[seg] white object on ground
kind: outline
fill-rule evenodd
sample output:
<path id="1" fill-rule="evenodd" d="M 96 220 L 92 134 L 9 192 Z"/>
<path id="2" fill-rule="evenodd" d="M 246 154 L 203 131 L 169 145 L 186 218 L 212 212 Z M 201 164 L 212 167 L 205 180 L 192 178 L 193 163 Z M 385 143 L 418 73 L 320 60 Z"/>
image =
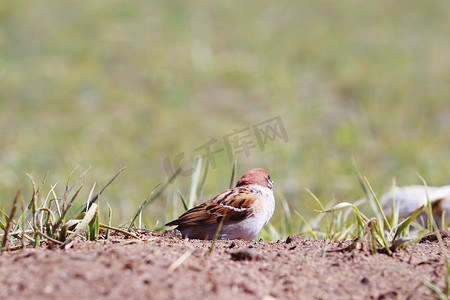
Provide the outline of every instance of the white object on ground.
<path id="1" fill-rule="evenodd" d="M 424 185 L 411 185 L 413 186 L 397 187 L 390 189 L 392 190 L 381 197 L 381 203 L 384 212 L 389 215 L 392 213 L 392 202 L 395 196 L 396 207 L 399 207 L 399 217 L 404 218 L 408 217 L 413 212 L 422 205 L 427 205 L 427 192 L 428 190 L 428 196 L 433 208 L 436 218 L 440 219 L 443 211 L 446 211 L 446 219 L 450 221 L 450 185 L 442 186 L 443 187 L 428 186 L 426 191 Z"/>

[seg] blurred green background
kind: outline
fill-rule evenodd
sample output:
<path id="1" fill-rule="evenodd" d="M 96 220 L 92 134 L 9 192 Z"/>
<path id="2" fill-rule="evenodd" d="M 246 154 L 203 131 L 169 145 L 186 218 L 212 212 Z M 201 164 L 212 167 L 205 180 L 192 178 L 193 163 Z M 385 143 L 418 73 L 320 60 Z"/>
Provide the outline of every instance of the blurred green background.
<path id="1" fill-rule="evenodd" d="M 104 193 L 100 201 L 111 203 L 115 221 L 121 223 L 128 221 L 138 203 L 142 202 L 156 185 L 167 180 L 164 159 L 174 160 L 179 153 L 185 153 L 186 170 L 192 166 L 195 149 L 213 139 L 219 140 L 213 147 L 224 147 L 223 137 L 279 116 L 289 137 L 287 142 L 280 138 L 268 142 L 264 151 L 257 144 L 246 153 L 237 153 L 238 176 L 253 167 L 266 168 L 274 178 L 276 199 L 286 198 L 291 206 L 307 215 L 317 206 L 304 189 L 309 187 L 321 200 L 354 201 L 364 196 L 353 169 L 352 156 L 356 159 L 361 170 L 379 195 L 388 190 L 394 177 L 398 185 L 420 184 L 416 172 L 425 177 L 429 185 L 450 184 L 450 12 L 446 1 L 214 1 L 88 1 L 18 1 L 1 2 L 0 8 L 0 207 L 9 208 L 17 188 L 17 180 L 22 183 L 26 200 L 30 197 L 31 186 L 24 172 L 32 173 L 38 183 L 49 173 L 42 194 L 43 199 L 55 182 L 57 194 L 62 195 L 68 175 L 77 166 L 76 177 L 88 168 L 84 193 L 80 198 L 85 200 L 94 182 L 102 186 L 123 166 L 129 167 Z M 213 155 L 218 166 L 209 169 L 201 202 L 228 187 L 232 166 L 226 150 Z M 165 199 L 177 196 L 178 190 L 187 196 L 191 177 L 183 175 L 155 202 L 145 210 L 146 222 L 153 224 L 163 218 Z M 274 224 L 283 212 L 278 204 Z"/>

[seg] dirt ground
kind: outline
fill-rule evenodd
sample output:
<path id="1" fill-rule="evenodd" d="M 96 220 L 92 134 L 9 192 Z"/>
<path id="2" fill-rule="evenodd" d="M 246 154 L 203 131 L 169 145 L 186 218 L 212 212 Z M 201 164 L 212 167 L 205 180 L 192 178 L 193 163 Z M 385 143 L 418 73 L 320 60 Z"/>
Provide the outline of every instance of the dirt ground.
<path id="1" fill-rule="evenodd" d="M 141 235 L 141 240 L 128 239 L 118 235 L 111 236 L 109 240 L 94 242 L 75 241 L 70 249 L 62 250 L 56 247 L 23 250 L 3 253 L 0 257 L 0 299 L 7 299 L 168 299 L 383 299 L 435 299 L 434 295 L 424 284 L 423 277 L 429 278 L 443 288 L 445 272 L 442 253 L 437 241 L 425 241 L 418 243 L 411 260 L 412 246 L 398 252 L 391 257 L 384 254 L 371 255 L 367 246 L 349 251 L 333 251 L 324 253 L 325 241 L 304 240 L 295 236 L 285 241 L 217 241 L 213 253 L 209 254 L 211 241 L 187 240 L 173 233 Z M 351 242 L 329 242 L 325 249 L 342 249 Z M 450 239 L 445 237 L 444 242 L 448 250 Z"/>

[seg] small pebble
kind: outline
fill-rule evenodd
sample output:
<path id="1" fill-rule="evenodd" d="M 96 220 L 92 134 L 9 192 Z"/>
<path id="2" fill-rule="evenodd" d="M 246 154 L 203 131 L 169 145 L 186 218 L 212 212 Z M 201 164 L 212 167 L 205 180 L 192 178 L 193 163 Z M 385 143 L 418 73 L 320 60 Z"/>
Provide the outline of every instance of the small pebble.
<path id="1" fill-rule="evenodd" d="M 255 250 L 251 248 L 245 248 L 247 249 L 242 249 L 231 253 L 231 258 L 236 261 L 245 260 L 251 261 L 252 260 L 261 260 L 262 258 L 262 256 Z"/>
<path id="2" fill-rule="evenodd" d="M 302 239 L 300 235 L 292 235 L 288 236 L 285 242 L 287 243 L 285 244 L 287 244 L 297 241 L 301 241 Z"/>

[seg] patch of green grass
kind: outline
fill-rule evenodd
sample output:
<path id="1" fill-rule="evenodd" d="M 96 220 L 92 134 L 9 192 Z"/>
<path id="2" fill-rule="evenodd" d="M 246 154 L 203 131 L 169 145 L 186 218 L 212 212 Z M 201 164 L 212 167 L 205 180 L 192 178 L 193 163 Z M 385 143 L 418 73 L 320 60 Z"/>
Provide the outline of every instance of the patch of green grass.
<path id="1" fill-rule="evenodd" d="M 1 252 L 20 249 L 30 245 L 37 247 L 44 244 L 54 244 L 63 248 L 72 242 L 75 238 L 80 236 L 84 239 L 93 241 L 98 239 L 100 234 L 100 228 L 117 231 L 128 235 L 137 238 L 135 234 L 111 226 L 111 207 L 107 225 L 100 223 L 99 200 L 100 196 L 105 190 L 117 177 L 123 170 L 122 168 L 97 194 L 93 195 L 95 184 L 91 190 L 88 200 L 83 203 L 76 209 L 72 209 L 80 192 L 84 185 L 85 172 L 70 186 L 71 176 L 68 179 L 62 196 L 58 198 L 55 191 L 56 185 L 51 185 L 50 190 L 41 202 L 41 193 L 45 185 L 44 181 L 38 188 L 36 185 L 32 176 L 29 176 L 33 190 L 31 199 L 26 206 L 23 199 L 21 186 L 19 185 L 18 190 L 12 204 L 9 214 L 0 209 L 0 213 L 3 220 L 0 224 L 0 228 L 4 232 L 1 236 Z M 18 208 L 18 199 L 21 199 L 21 214 L 16 217 Z M 71 217 L 67 217 L 69 212 L 72 212 Z"/>

